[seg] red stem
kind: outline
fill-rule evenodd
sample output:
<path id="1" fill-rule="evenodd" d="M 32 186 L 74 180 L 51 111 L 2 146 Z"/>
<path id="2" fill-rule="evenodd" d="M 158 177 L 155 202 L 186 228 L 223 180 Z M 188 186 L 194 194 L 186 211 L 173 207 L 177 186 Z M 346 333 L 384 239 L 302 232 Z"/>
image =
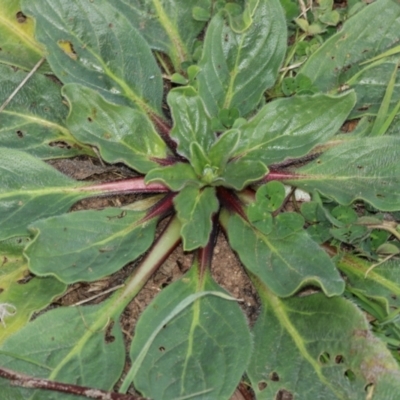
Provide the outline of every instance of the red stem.
<path id="1" fill-rule="evenodd" d="M 248 221 L 248 219 L 243 207 L 243 205 L 237 196 L 232 191 L 227 189 L 223 187 L 218 187 L 217 191 L 218 197 L 222 205 L 226 207 L 230 212 L 234 212 L 240 215 L 244 220 Z"/>
<path id="2" fill-rule="evenodd" d="M 294 174 L 289 172 L 277 171 L 271 171 L 266 175 L 259 181 L 256 183 L 265 183 L 271 181 L 280 181 L 291 180 L 300 179 L 302 175 Z"/>
<path id="3" fill-rule="evenodd" d="M 138 177 L 112 182 L 101 183 L 83 187 L 79 190 L 86 191 L 93 191 L 97 192 L 99 191 L 105 194 L 128 193 L 144 193 L 148 192 L 153 193 L 161 193 L 171 191 L 165 185 L 158 183 L 154 183 L 146 184 L 144 181 L 144 177 Z"/>
<path id="4" fill-rule="evenodd" d="M 160 218 L 166 216 L 172 212 L 173 210 L 173 199 L 176 195 L 178 193 L 174 193 L 170 192 L 148 210 L 148 212 L 145 217 L 140 222 L 144 222 L 152 219 L 156 217 Z"/>
<path id="5" fill-rule="evenodd" d="M 77 396 L 83 396 L 90 399 L 107 400 L 144 400 L 144 397 L 117 393 L 81 386 L 48 380 L 47 379 L 37 378 L 23 374 L 4 368 L 0 368 L 0 376 L 6 379 L 10 380 L 10 385 L 34 389 L 39 389 L 59 392 Z"/>

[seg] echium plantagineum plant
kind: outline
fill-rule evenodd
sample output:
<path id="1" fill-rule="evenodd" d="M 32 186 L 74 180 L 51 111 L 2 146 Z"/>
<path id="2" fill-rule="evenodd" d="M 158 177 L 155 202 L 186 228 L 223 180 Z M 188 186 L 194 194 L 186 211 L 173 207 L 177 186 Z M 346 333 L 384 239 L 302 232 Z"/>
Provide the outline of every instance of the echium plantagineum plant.
<path id="1" fill-rule="evenodd" d="M 362 311 L 342 295 L 346 285 L 362 298 L 373 298 L 372 291 L 357 289 L 357 281 L 379 286 L 384 311 L 400 292 L 398 281 L 373 270 L 364 278 L 368 262 L 339 253 L 338 229 L 350 249 L 349 235 L 365 238 L 377 223 L 372 213 L 400 211 L 400 140 L 396 132 L 398 51 L 400 7 L 392 0 L 380 0 L 356 14 L 309 59 L 299 72 L 309 89 L 288 98 L 266 99 L 265 92 L 280 93 L 276 81 L 287 68 L 287 27 L 283 8 L 278 0 L 221 1 L 45 0 L 0 1 L 5 13 L 1 27 L 24 51 L 1 54 L 3 87 L 10 92 L 43 53 L 47 59 L 0 115 L 5 132 L 0 135 L 0 244 L 5 280 L 0 280 L 0 317 L 0 399 L 135 398 L 125 394 L 132 387 L 149 399 L 229 399 L 243 376 L 253 388 L 257 399 L 399 399 L 400 368 L 383 342 L 373 334 Z M 163 290 L 143 312 L 135 328 L 126 372 L 125 346 L 119 321 L 122 312 L 179 242 L 194 257 L 190 271 Z M 257 322 L 251 329 L 237 301 L 214 281 L 210 268 L 216 235 L 222 230 L 258 292 L 261 307 Z M 33 312 L 44 308 L 71 283 L 96 281 L 115 272 L 144 255 L 125 285 L 100 304 L 51 309 L 28 323 Z M 41 160 L 94 153 L 94 148 L 106 163 L 122 163 L 139 173 L 138 177 L 106 183 L 79 182 L 65 176 Z M 145 199 L 122 207 L 67 212 L 79 199 L 122 193 L 155 193 Z M 310 193 L 312 200 L 286 213 L 288 185 Z M 359 233 L 348 220 L 357 215 L 350 205 L 356 201 L 371 210 Z M 362 118 L 356 132 L 346 135 L 339 132 L 346 119 Z M 9 282 L 22 278 L 26 261 L 34 278 L 24 286 Z M 52 72 L 62 83 L 62 95 L 69 107 L 68 117 L 56 83 L 44 76 Z M 170 218 L 156 240 L 155 233 L 159 221 Z M 364 24 L 373 17 L 374 29 L 366 33 Z M 299 292 L 312 286 L 312 294 L 299 296 Z M 368 85 L 370 75 L 381 89 Z M 171 84 L 163 81 L 163 73 L 175 83 Z M 9 65 L 22 69 L 16 73 Z"/>

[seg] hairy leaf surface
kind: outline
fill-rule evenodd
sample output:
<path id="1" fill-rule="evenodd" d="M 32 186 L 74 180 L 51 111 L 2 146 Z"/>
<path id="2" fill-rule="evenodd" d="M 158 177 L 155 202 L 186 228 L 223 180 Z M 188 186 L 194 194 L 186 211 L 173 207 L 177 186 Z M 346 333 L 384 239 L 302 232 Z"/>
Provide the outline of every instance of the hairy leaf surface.
<path id="1" fill-rule="evenodd" d="M 183 240 L 184 250 L 187 251 L 193 250 L 199 247 L 205 247 L 208 241 L 212 228 L 212 215 L 217 212 L 219 208 L 219 203 L 216 197 L 214 187 L 206 187 L 202 189 L 192 186 L 187 186 L 174 198 L 174 202 L 178 218 L 182 225 L 181 232 Z"/>
<path id="2" fill-rule="evenodd" d="M 94 154 L 90 148 L 85 147 L 74 138 L 66 127 L 65 121 L 68 111 L 67 107 L 63 104 L 59 86 L 48 78 L 39 74 L 34 74 L 22 88 L 8 105 L 0 114 L 0 146 L 15 149 L 22 150 L 43 159 L 75 156 L 81 154 Z M 22 71 L 15 71 L 10 67 L 0 65 L 0 104 L 2 104 L 27 75 Z"/>
<path id="3" fill-rule="evenodd" d="M 379 0 L 368 6 L 347 21 L 339 32 L 326 41 L 308 60 L 300 70 L 300 73 L 310 78 L 313 84 L 321 90 L 327 92 L 336 92 L 342 88 L 353 88 L 357 94 L 357 104 L 351 116 L 355 118 L 364 115 L 375 115 L 378 111 L 395 64 L 400 60 L 400 49 L 398 43 L 398 34 L 400 27 L 400 6 L 393 0 Z M 391 109 L 400 99 L 400 79 L 397 78 L 393 95 L 391 101 Z M 370 29 L 366 21 L 373 21 L 374 29 Z M 388 53 L 393 50 L 393 57 Z M 379 57 L 374 62 L 375 57 Z"/>
<path id="4" fill-rule="evenodd" d="M 39 60 L 43 57 L 44 53 L 42 46 L 34 39 L 34 22 L 32 18 L 28 18 L 22 13 L 19 0 L 1 0 L 0 25 L 0 41 L 1 45 L 0 58 L 0 62 L 6 64 L 16 66 L 28 71 L 32 69 Z M 49 68 L 45 66 L 41 66 L 41 72 L 49 72 Z"/>
<path id="5" fill-rule="evenodd" d="M 336 97 L 319 94 L 312 96 L 301 96 L 276 100 L 265 105 L 254 118 L 239 128 L 241 134 L 240 140 L 233 154 L 237 157 L 242 157 L 263 162 L 268 165 L 272 163 L 282 161 L 286 158 L 294 158 L 304 156 L 314 147 L 332 137 L 340 128 L 349 114 L 355 103 L 355 96 L 352 92 Z"/>
<path id="6" fill-rule="evenodd" d="M 93 281 L 117 271 L 129 262 L 134 260 L 146 251 L 154 240 L 155 221 L 141 222 L 147 213 L 127 210 L 120 208 L 107 208 L 100 211 L 90 210 L 70 213 L 38 221 L 31 225 L 30 229 L 36 232 L 36 236 L 24 253 L 29 261 L 30 270 L 39 276 L 54 275 L 63 282 L 72 283 L 79 281 Z"/>
<path id="7" fill-rule="evenodd" d="M 27 324 L 32 314 L 48 306 L 55 297 L 62 294 L 66 290 L 66 285 L 53 278 L 40 278 L 34 277 L 27 282 L 23 282 L 29 273 L 27 263 L 23 256 L 22 252 L 24 247 L 29 241 L 28 237 L 14 238 L 0 243 L 0 306 L 5 303 L 12 306 L 9 311 L 14 311 L 14 314 L 4 318 L 0 327 L 0 345 L 7 338 Z"/>
<path id="8" fill-rule="evenodd" d="M 74 0 L 66 2 L 59 0 L 39 0 L 34 2 L 22 0 L 24 13 L 35 17 L 37 26 L 36 33 L 38 40 L 46 45 L 46 49 L 48 53 L 47 59 L 53 71 L 63 83 L 78 83 L 96 90 L 108 100 L 119 103 L 128 104 L 156 114 L 161 114 L 162 84 L 161 74 L 159 69 L 148 45 L 138 32 L 129 17 L 118 9 L 119 2 L 111 2 L 104 0 L 90 2 L 83 0 Z"/>
<path id="9" fill-rule="evenodd" d="M 230 216 L 226 224 L 227 215 L 222 216 L 223 222 L 226 226 L 230 245 L 237 253 L 245 267 L 254 274 L 278 296 L 285 297 L 290 296 L 302 287 L 308 284 L 319 285 L 328 296 L 341 294 L 344 288 L 344 283 L 334 265 L 328 256 L 308 235 L 302 228 L 304 222 L 299 215 L 292 213 L 279 214 L 275 219 L 273 227 L 267 235 L 236 215 Z"/>
<path id="10" fill-rule="evenodd" d="M 216 294 L 227 294 L 213 280 L 207 272 L 201 279 L 196 263 L 185 276 L 162 291 L 144 312 L 137 323 L 130 353 L 132 361 L 141 360 L 134 381 L 135 387 L 148 397 L 158 399 L 177 399 L 184 396 L 193 396 L 197 399 L 228 399 L 232 394 L 247 364 L 251 351 L 251 338 L 243 313 L 235 302 L 216 296 Z M 189 296 L 198 295 L 203 291 L 212 292 L 190 303 L 172 319 L 168 318 Z M 152 338 L 154 332 L 158 333 Z"/>
<path id="11" fill-rule="evenodd" d="M 88 143 L 98 148 L 103 159 L 110 163 L 122 162 L 140 172 L 144 173 L 158 166 L 154 159 L 159 158 L 166 158 L 167 150 L 165 143 L 156 132 L 153 125 L 144 113 L 126 106 L 114 104 L 107 101 L 94 90 L 80 85 L 69 84 L 63 87 L 63 93 L 69 100 L 71 108 L 67 123 L 74 136 L 84 143 Z"/>
<path id="12" fill-rule="evenodd" d="M 29 375 L 107 390 L 111 389 L 123 371 L 125 353 L 121 330 L 118 323 L 114 325 L 107 311 L 108 302 L 104 302 L 100 305 L 80 307 L 61 308 L 49 311 L 27 325 L 13 336 L 6 340 L 0 349 L 0 364 L 4 367 Z M 60 399 L 61 395 L 38 390 L 34 391 L 15 387 L 8 387 L 8 383 L 0 379 L 0 390 L 8 392 L 14 395 L 16 399 L 22 398 L 31 400 Z"/>
<path id="13" fill-rule="evenodd" d="M 66 212 L 72 204 L 78 200 L 88 196 L 81 190 L 82 184 L 71 179 L 34 157 L 26 153 L 11 149 L 0 148 L 0 174 L 2 181 L 0 188 L 0 221 L 1 225 L 0 240 L 15 236 L 26 235 L 29 223 L 42 218 Z"/>
<path id="14" fill-rule="evenodd" d="M 396 400 L 400 387 L 400 374 L 399 367 L 386 348 L 369 330 L 368 323 L 362 313 L 350 302 L 338 297 L 328 298 L 321 294 L 316 294 L 301 298 L 279 299 L 265 288 L 259 289 L 263 307 L 259 318 L 254 328 L 255 348 L 247 371 L 258 400 L 268 400 L 274 397 L 279 391 L 294 394 L 298 400 L 308 400 L 314 398 L 323 398 L 327 400 L 352 399 L 366 400 L 368 393 L 373 393 L 370 398 L 375 400 Z"/>
<path id="15" fill-rule="evenodd" d="M 400 166 L 399 162 L 400 150 L 400 138 L 390 136 L 375 138 L 364 138 L 360 140 L 348 140 L 326 151 L 316 160 L 296 171 L 299 175 L 299 179 L 287 181 L 292 184 L 308 191 L 317 190 L 330 197 L 341 204 L 347 205 L 357 199 L 363 199 L 381 210 L 391 211 L 398 210 L 400 202 Z"/>
<path id="16" fill-rule="evenodd" d="M 249 114 L 259 104 L 263 92 L 273 85 L 286 50 L 286 29 L 284 13 L 278 0 L 260 0 L 257 6 L 253 11 L 253 21 L 249 28 L 241 33 L 237 33 L 229 26 L 229 20 L 225 20 L 223 12 L 215 15 L 208 26 L 204 43 L 203 55 L 199 65 L 201 70 L 198 76 L 199 92 L 204 101 L 211 116 L 216 117 L 221 109 L 237 108 L 242 116 Z"/>

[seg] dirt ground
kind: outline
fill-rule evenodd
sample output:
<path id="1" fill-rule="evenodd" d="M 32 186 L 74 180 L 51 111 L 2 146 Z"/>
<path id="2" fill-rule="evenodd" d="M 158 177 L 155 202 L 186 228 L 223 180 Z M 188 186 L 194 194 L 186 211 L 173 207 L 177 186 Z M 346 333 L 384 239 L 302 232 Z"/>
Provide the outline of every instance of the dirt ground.
<path id="1" fill-rule="evenodd" d="M 259 308 L 259 301 L 255 290 L 237 258 L 230 248 L 223 233 L 220 233 L 215 247 L 212 265 L 212 272 L 214 279 L 234 297 L 241 300 L 239 303 L 251 326 L 255 322 Z M 192 260 L 192 255 L 184 252 L 181 246 L 179 246 L 160 267 L 125 310 L 121 320 L 122 329 L 125 336 L 127 349 L 129 348 L 135 325 L 141 313 L 158 293 L 164 288 L 182 276 L 190 267 Z M 48 161 L 48 163 L 63 173 L 75 179 L 89 181 L 108 182 L 135 176 L 134 172 L 122 165 L 104 165 L 98 160 L 87 157 L 78 157 L 71 159 L 64 159 Z M 96 304 L 108 297 L 111 293 L 101 294 L 113 288 L 119 288 L 134 270 L 140 259 L 127 265 L 115 274 L 95 282 L 87 283 L 78 283 L 71 285 L 67 292 L 56 302 L 61 305 L 70 305 L 89 300 L 86 304 Z M 98 209 L 126 205 L 138 199 L 138 195 L 116 195 L 107 197 L 97 197 L 83 200 L 73 206 L 71 211 L 87 209 Z M 231 400 L 250 400 L 254 398 L 246 383 L 242 383 Z M 90 300 L 93 296 L 99 296 L 94 299 Z M 127 371 L 130 365 L 125 365 Z"/>

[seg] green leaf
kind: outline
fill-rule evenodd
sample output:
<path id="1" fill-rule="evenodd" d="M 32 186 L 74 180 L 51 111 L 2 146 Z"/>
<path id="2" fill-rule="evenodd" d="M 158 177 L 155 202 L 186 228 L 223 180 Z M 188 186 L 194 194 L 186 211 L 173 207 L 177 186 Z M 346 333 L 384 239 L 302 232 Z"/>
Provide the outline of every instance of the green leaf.
<path id="1" fill-rule="evenodd" d="M 34 277 L 26 282 L 24 282 L 24 278 L 29 274 L 27 263 L 23 256 L 22 252 L 25 245 L 29 242 L 29 238 L 25 237 L 14 238 L 0 243 L 0 306 L 6 304 L 11 305 L 16 314 L 5 318 L 2 322 L 3 324 L 0 330 L 0 345 L 7 338 L 27 324 L 33 313 L 41 310 L 49 305 L 55 297 L 61 295 L 66 289 L 66 285 L 53 278 L 40 278 Z"/>
<path id="2" fill-rule="evenodd" d="M 135 28 L 133 22 L 119 7 L 120 2 L 110 2 L 106 0 L 91 2 L 84 0 L 73 0 L 66 3 L 60 0 L 39 0 L 34 2 L 22 0 L 23 11 L 28 15 L 32 15 L 36 20 L 36 35 L 39 41 L 46 46 L 47 54 L 47 59 L 53 71 L 63 83 L 78 83 L 96 90 L 108 100 L 118 103 L 138 107 L 145 111 L 161 115 L 162 87 L 162 80 L 160 71 L 148 45 Z"/>
<path id="3" fill-rule="evenodd" d="M 71 205 L 80 199 L 87 197 L 89 193 L 84 193 L 81 183 L 74 181 L 38 159 L 25 153 L 12 149 L 0 148 L 0 174 L 2 181 L 0 188 L 0 221 L 1 225 L 0 240 L 15 236 L 27 235 L 28 231 L 26 227 L 35 220 L 59 214 L 68 210 Z"/>
<path id="4" fill-rule="evenodd" d="M 244 265 L 250 272 L 254 274 L 278 296 L 285 297 L 289 296 L 308 284 L 319 285 L 328 296 L 341 294 L 344 288 L 344 283 L 332 262 L 325 252 L 312 240 L 302 228 L 304 220 L 299 215 L 292 213 L 285 213 L 275 218 L 273 228 L 269 234 L 265 234 L 237 215 L 233 215 L 228 219 L 225 213 L 222 222 L 226 227 L 230 245 L 237 254 Z"/>
<path id="5" fill-rule="evenodd" d="M 145 173 L 158 166 L 155 159 L 164 159 L 168 154 L 166 145 L 156 131 L 153 125 L 143 112 L 121 105 L 111 103 L 106 100 L 94 90 L 80 85 L 69 84 L 63 87 L 63 94 L 68 98 L 71 108 L 67 123 L 74 136 L 84 143 L 88 143 L 98 148 L 103 159 L 110 163 L 122 162 L 140 172 Z"/>
<path id="6" fill-rule="evenodd" d="M 20 90 L 13 99 L 0 114 L 0 143 L 1 147 L 7 147 L 24 151 L 41 158 L 46 159 L 62 157 L 69 157 L 84 154 L 94 155 L 93 151 L 76 140 L 65 126 L 65 119 L 68 113 L 67 107 L 63 104 L 59 85 L 55 84 L 49 77 L 35 73 Z M 0 104 L 2 104 L 27 75 L 22 71 L 15 71 L 10 67 L 0 65 Z"/>
<path id="7" fill-rule="evenodd" d="M 395 65 L 400 59 L 399 54 L 389 57 L 384 54 L 394 48 L 398 41 L 398 34 L 400 27 L 400 6 L 393 0 L 379 0 L 370 5 L 345 22 L 341 30 L 325 42 L 308 60 L 299 71 L 303 74 L 308 76 L 319 89 L 326 92 L 336 92 L 349 87 L 355 89 L 357 96 L 357 103 L 351 115 L 354 119 L 363 115 L 376 115 L 380 106 Z M 397 80 L 391 102 L 391 108 L 400 100 L 399 79 Z M 365 30 L 365 26 L 365 21 L 373 21 L 374 29 Z M 384 56 L 375 62 L 369 61 L 382 55 Z"/>
<path id="8" fill-rule="evenodd" d="M 200 247 L 205 247 L 209 239 L 212 228 L 212 216 L 218 211 L 219 203 L 216 196 L 214 187 L 206 187 L 202 189 L 191 186 L 186 186 L 174 199 L 174 204 L 177 212 L 177 216 L 182 225 L 181 232 L 183 240 L 183 246 L 185 251 L 190 251 Z"/>
<path id="9" fill-rule="evenodd" d="M 214 166 L 222 170 L 226 165 L 228 161 L 232 156 L 240 140 L 240 133 L 237 129 L 233 129 L 227 131 L 220 135 L 216 141 L 212 145 L 208 154 L 209 158 Z"/>
<path id="10" fill-rule="evenodd" d="M 254 13 L 259 3 L 259 0 L 247 0 L 245 3 L 244 9 L 242 13 L 239 13 L 240 7 L 238 4 L 232 3 L 227 3 L 225 6 L 224 11 L 228 14 L 230 25 L 233 31 L 237 33 L 241 33 L 248 29 L 252 25 L 253 21 Z"/>
<path id="11" fill-rule="evenodd" d="M 143 222 L 146 212 L 131 211 L 123 208 L 107 208 L 100 211 L 91 210 L 75 212 L 40 220 L 31 225 L 30 229 L 37 234 L 24 253 L 28 260 L 30 270 L 40 276 L 52 275 L 64 282 L 69 284 L 79 281 L 94 281 L 115 272 L 131 261 L 135 260 L 148 249 L 154 239 L 156 220 Z"/>
<path id="12" fill-rule="evenodd" d="M 258 105 L 265 90 L 273 85 L 284 57 L 286 49 L 286 26 L 283 11 L 278 0 L 260 0 L 254 14 L 253 21 L 250 27 L 242 33 L 235 33 L 223 17 L 223 12 L 215 15 L 208 26 L 204 43 L 203 55 L 199 65 L 201 69 L 197 77 L 200 94 L 204 101 L 208 111 L 212 117 L 216 117 L 220 109 L 228 109 L 237 108 L 242 116 L 249 114 Z"/>
<path id="13" fill-rule="evenodd" d="M 136 362 L 134 366 L 137 372 L 134 378 L 134 385 L 144 396 L 157 399 L 175 399 L 194 396 L 198 399 L 229 399 L 239 382 L 251 353 L 251 339 L 245 318 L 237 303 L 227 300 L 226 294 L 212 279 L 208 272 L 201 274 L 196 263 L 185 276 L 162 291 L 143 313 L 137 323 L 130 353 L 131 360 Z M 193 300 L 186 303 L 186 307 L 176 315 L 175 311 L 192 296 Z"/>
<path id="14" fill-rule="evenodd" d="M 193 11 L 200 9 L 204 12 L 211 12 L 211 5 L 209 0 L 187 0 L 183 2 L 176 0 L 159 0 L 149 1 L 144 3 L 138 0 L 127 0 L 129 1 L 117 2 L 116 6 L 127 15 L 132 22 L 134 26 L 138 27 L 140 32 L 152 48 L 167 54 L 170 58 L 176 70 L 180 70 L 181 63 L 191 59 L 194 42 L 198 35 L 204 27 L 204 22 L 192 18 Z"/>
<path id="15" fill-rule="evenodd" d="M 111 389 L 121 375 L 125 361 L 125 352 L 121 329 L 117 321 L 114 325 L 114 318 L 107 311 L 110 302 L 105 302 L 100 305 L 93 306 L 60 308 L 50 311 L 31 322 L 14 335 L 6 340 L 0 349 L 0 364 L 5 367 L 28 375 L 106 390 Z M 50 398 L 48 393 L 37 390 L 33 392 L 25 389 L 15 387 L 11 389 L 8 382 L 0 381 L 0 391 L 11 391 L 14 397 L 22 396 L 31 400 L 41 400 Z"/>
<path id="16" fill-rule="evenodd" d="M 255 160 L 250 160 L 246 157 L 233 160 L 227 164 L 223 171 L 220 175 L 220 179 L 223 180 L 225 186 L 233 188 L 240 190 L 251 183 L 259 180 L 267 174 L 268 170 L 265 164 L 259 161 Z"/>
<path id="17" fill-rule="evenodd" d="M 272 181 L 258 188 L 256 194 L 256 201 L 259 206 L 264 210 L 270 212 L 274 212 L 280 208 L 286 196 L 285 189 L 284 185 L 277 181 Z"/>
<path id="18" fill-rule="evenodd" d="M 34 22 L 31 18 L 27 17 L 22 13 L 19 0 L 1 0 L 0 27 L 0 41 L 1 45 L 0 58 L 1 63 L 19 67 L 28 71 L 32 69 L 39 60 L 43 57 L 44 53 L 42 46 L 34 39 Z M 50 72 L 47 66 L 41 66 L 41 72 Z"/>
<path id="19" fill-rule="evenodd" d="M 299 157 L 306 155 L 312 148 L 333 136 L 339 129 L 344 122 L 355 103 L 355 94 L 350 92 L 344 95 L 334 97 L 321 94 L 310 96 L 301 96 L 275 100 L 265 105 L 253 119 L 240 127 L 241 139 L 234 153 L 236 157 L 245 156 L 253 160 L 261 161 L 268 165 L 272 163 L 282 161 L 286 158 Z"/>
<path id="20" fill-rule="evenodd" d="M 300 400 L 321 398 L 329 400 L 346 399 L 363 400 L 367 398 L 379 400 L 395 400 L 400 389 L 400 372 L 397 364 L 383 343 L 374 337 L 363 314 L 350 302 L 338 297 L 328 299 L 323 294 L 316 294 L 306 297 L 283 300 L 278 298 L 262 285 L 257 285 L 263 306 L 260 316 L 254 328 L 255 347 L 247 373 L 259 400 L 270 400 L 278 393 L 285 394 L 290 393 Z"/>
<path id="21" fill-rule="evenodd" d="M 195 172 L 190 164 L 178 162 L 172 165 L 151 170 L 146 176 L 145 180 L 146 184 L 153 182 L 158 182 L 163 184 L 167 186 L 174 191 L 178 191 L 187 185 L 191 185 L 200 186 L 201 184 Z"/>
<path id="22" fill-rule="evenodd" d="M 374 138 L 364 138 L 360 140 L 352 140 L 346 141 L 326 151 L 316 160 L 296 171 L 300 175 L 294 180 L 287 180 L 288 183 L 308 191 L 317 190 L 323 194 L 332 198 L 340 204 L 348 205 L 357 199 L 363 199 L 380 210 L 391 211 L 398 210 L 400 202 L 400 165 L 398 161 L 400 153 L 400 138 L 391 136 Z"/>
<path id="23" fill-rule="evenodd" d="M 175 89 L 169 92 L 167 100 L 171 110 L 174 122 L 174 126 L 171 131 L 170 135 L 178 144 L 178 152 L 186 158 L 190 158 L 190 144 L 196 142 L 207 152 L 216 138 L 211 128 L 211 120 L 206 111 L 202 100 L 195 90 L 191 87 L 184 87 Z"/>

